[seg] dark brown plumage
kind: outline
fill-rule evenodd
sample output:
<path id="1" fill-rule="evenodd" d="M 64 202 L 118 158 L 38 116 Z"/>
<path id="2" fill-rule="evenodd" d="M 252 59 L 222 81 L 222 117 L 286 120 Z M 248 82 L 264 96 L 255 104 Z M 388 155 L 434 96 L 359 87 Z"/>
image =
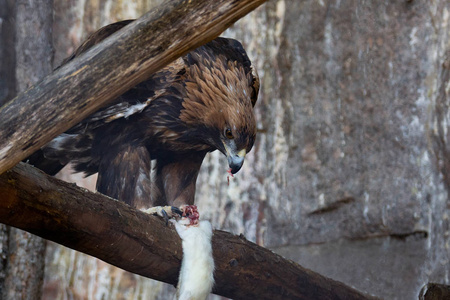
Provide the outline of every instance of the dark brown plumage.
<path id="1" fill-rule="evenodd" d="M 138 208 L 143 208 L 158 205 L 171 205 L 194 204 L 195 184 L 200 167 L 206 153 L 217 149 L 227 156 L 232 173 L 239 171 L 245 156 L 252 148 L 256 132 L 256 124 L 253 111 L 259 88 L 259 80 L 241 44 L 233 39 L 218 38 L 178 59 L 152 76 L 55 139 L 29 158 L 29 162 L 53 175 L 69 162 L 73 163 L 76 171 L 91 174 L 98 172 L 97 188 L 99 192 L 124 201 Z M 88 39 L 67 61 L 72 59 L 130 22 L 124 21 L 104 27 Z M 151 179 L 151 161 L 155 162 L 153 175 Z"/>

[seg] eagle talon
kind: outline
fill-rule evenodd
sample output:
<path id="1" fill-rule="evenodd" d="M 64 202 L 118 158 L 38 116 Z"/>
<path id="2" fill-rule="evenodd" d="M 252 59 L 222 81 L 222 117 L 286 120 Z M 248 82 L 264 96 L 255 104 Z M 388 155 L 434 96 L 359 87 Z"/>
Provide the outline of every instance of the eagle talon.
<path id="1" fill-rule="evenodd" d="M 171 206 L 172 212 L 173 214 L 177 214 L 179 216 L 173 216 L 176 217 L 181 217 L 183 216 L 183 212 L 180 208 L 172 206 L 172 208 Z"/>
<path id="2" fill-rule="evenodd" d="M 167 225 L 168 227 L 169 217 L 166 211 L 165 210 L 161 210 L 162 218 L 164 219 L 166 227 Z"/>
<path id="3" fill-rule="evenodd" d="M 157 207 L 152 207 L 148 209 L 142 209 L 141 211 L 148 214 L 155 215 L 156 215 L 164 219 L 164 220 L 167 226 L 168 224 L 169 219 L 174 218 L 178 218 L 182 216 L 183 214 L 182 210 L 176 207 L 172 206 L 155 206 Z"/>

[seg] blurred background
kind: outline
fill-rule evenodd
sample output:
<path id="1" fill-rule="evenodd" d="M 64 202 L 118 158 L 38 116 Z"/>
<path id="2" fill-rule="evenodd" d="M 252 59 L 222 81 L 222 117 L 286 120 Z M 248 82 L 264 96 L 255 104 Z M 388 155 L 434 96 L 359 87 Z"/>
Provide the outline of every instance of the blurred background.
<path id="1" fill-rule="evenodd" d="M 305 267 L 370 294 L 386 299 L 417 299 L 421 287 L 429 282 L 450 284 L 450 230 L 449 213 L 450 163 L 449 108 L 450 102 L 450 2 L 443 0 L 414 0 L 384 1 L 271 0 L 239 21 L 223 34 L 241 41 L 259 72 L 261 88 L 256 109 L 258 124 L 257 140 L 241 171 L 227 184 L 227 161 L 219 152 L 208 154 L 197 184 L 197 203 L 204 219 L 209 219 L 215 228 L 239 234 L 292 260 Z M 124 19 L 137 18 L 164 0 L 53 0 L 52 11 L 33 0 L 0 0 L 0 103 L 37 81 L 54 68 L 91 34 L 102 26 Z M 44 299 L 169 299 L 175 289 L 171 286 L 122 271 L 94 258 L 48 242 L 45 257 Z M 11 230 L 3 227 L 1 281 L 3 296 L 8 294 L 12 246 Z M 95 188 L 95 175 L 85 179 L 66 168 L 57 176 L 91 189 Z M 45 34 L 48 41 L 47 52 L 40 54 L 25 51 L 27 41 Z M 40 74 L 31 76 L 26 68 L 32 63 L 43 63 L 48 67 Z M 42 19 L 41 13 L 47 13 L 49 22 L 39 25 L 30 15 Z"/>

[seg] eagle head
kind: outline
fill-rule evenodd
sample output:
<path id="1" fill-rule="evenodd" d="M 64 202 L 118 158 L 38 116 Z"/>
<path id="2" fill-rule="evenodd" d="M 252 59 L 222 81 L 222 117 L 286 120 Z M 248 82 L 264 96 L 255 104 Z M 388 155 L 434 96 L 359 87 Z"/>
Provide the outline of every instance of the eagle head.
<path id="1" fill-rule="evenodd" d="M 256 70 L 252 65 L 241 44 L 237 41 L 232 39 L 219 38 L 192 52 L 186 57 L 189 67 L 189 78 L 186 82 L 186 97 L 183 103 L 183 108 L 180 117 L 185 123 L 196 127 L 197 138 L 214 150 L 217 149 L 226 155 L 232 175 L 239 171 L 244 163 L 245 155 L 252 149 L 256 134 L 256 122 L 253 109 L 256 102 L 259 89 L 259 80 Z"/>

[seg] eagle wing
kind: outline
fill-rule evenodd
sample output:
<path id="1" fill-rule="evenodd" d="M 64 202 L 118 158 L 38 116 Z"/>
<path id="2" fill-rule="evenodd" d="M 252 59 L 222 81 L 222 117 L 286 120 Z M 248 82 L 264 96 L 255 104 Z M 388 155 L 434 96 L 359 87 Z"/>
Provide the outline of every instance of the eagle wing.
<path id="1" fill-rule="evenodd" d="M 153 100 L 166 92 L 166 88 L 181 77 L 185 70 L 185 62 L 180 58 L 151 76 L 149 79 L 135 86 L 122 95 L 108 103 L 102 108 L 87 117 L 64 133 L 57 137 L 48 144 L 25 160 L 51 175 L 58 173 L 69 161 L 77 161 L 76 172 L 84 172 L 88 175 L 98 172 L 98 168 L 99 162 L 92 159 L 91 154 L 91 148 L 94 137 L 90 132 L 97 128 L 116 120 L 127 119 L 136 114 L 138 114 L 150 105 Z M 66 58 L 58 68 L 77 57 L 109 36 L 132 22 L 134 20 L 125 20 L 105 26 L 94 33 L 78 48 L 67 58 Z"/>
<path id="2" fill-rule="evenodd" d="M 26 160 L 30 163 L 50 174 L 55 175 L 68 163 L 73 161 L 75 171 L 84 172 L 87 176 L 98 172 L 97 190 L 106 195 L 123 201 L 135 207 L 148 207 L 152 187 L 151 182 L 151 159 L 148 149 L 144 146 L 125 141 L 120 147 L 114 147 L 105 151 L 106 155 L 94 155 L 93 144 L 97 138 L 93 132 L 104 125 L 106 136 L 113 136 L 119 134 L 126 134 L 126 128 L 121 127 L 132 116 L 140 113 L 151 104 L 154 99 L 166 93 L 166 88 L 171 85 L 185 73 L 185 62 L 180 58 L 151 76 L 148 80 L 142 82 L 86 118 L 53 140 Z M 103 27 L 88 38 L 73 54 L 63 61 L 61 66 L 72 60 L 128 24 L 133 20 L 126 20 Z M 155 196 L 158 195 L 159 186 L 154 184 Z M 128 125 L 131 131 L 133 125 Z"/>
<path id="3" fill-rule="evenodd" d="M 185 71 L 186 65 L 181 57 L 154 74 L 147 80 L 135 86 L 111 102 L 108 102 L 105 107 L 92 114 L 78 124 L 71 128 L 68 133 L 79 131 L 81 129 L 86 130 L 87 125 L 92 129 L 121 118 L 129 118 L 131 115 L 142 112 L 154 99 L 166 92 L 166 88 L 181 76 Z M 61 66 L 72 60 L 99 43 L 117 31 L 123 28 L 134 20 L 124 20 L 103 27 L 94 33 L 78 48 L 67 58 L 62 62 Z"/>
<path id="4" fill-rule="evenodd" d="M 90 129 L 94 129 L 105 124 L 121 118 L 127 119 L 132 115 L 140 113 L 151 104 L 154 99 L 161 96 L 167 92 L 167 88 L 180 78 L 184 74 L 186 66 L 182 58 L 181 57 L 153 75 L 147 80 L 130 89 L 125 93 L 109 103 L 103 108 L 92 114 L 69 130 L 68 133 L 76 132 L 81 130 L 86 131 L 87 125 Z"/>

